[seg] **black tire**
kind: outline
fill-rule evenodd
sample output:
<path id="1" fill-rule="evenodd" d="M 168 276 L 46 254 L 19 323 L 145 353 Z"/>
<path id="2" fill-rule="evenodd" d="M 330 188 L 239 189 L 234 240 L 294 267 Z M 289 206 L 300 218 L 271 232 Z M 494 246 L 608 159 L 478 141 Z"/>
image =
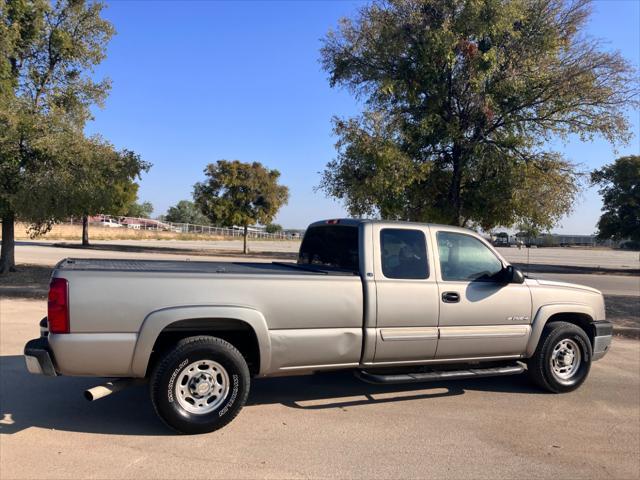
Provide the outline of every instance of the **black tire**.
<path id="1" fill-rule="evenodd" d="M 535 352 L 528 362 L 528 373 L 531 380 L 542 389 L 555 393 L 563 393 L 572 391 L 578 388 L 586 379 L 590 370 L 592 358 L 592 347 L 589 339 L 584 330 L 573 324 L 561 321 L 546 324 Z M 572 367 L 565 367 L 558 359 L 558 354 L 562 359 L 562 354 L 555 352 L 562 351 L 561 344 L 564 340 L 571 348 L 567 349 L 571 352 L 577 347 L 579 351 L 580 360 L 576 367 L 575 371 L 571 373 Z M 552 365 L 552 357 L 559 368 L 566 368 L 571 371 L 564 373 L 571 375 L 563 379 Z M 570 352 L 569 356 L 574 355 Z"/>
<path id="2" fill-rule="evenodd" d="M 250 374 L 244 357 L 233 345 L 219 338 L 208 336 L 196 336 L 186 338 L 178 342 L 176 346 L 159 359 L 150 377 L 150 394 L 154 408 L 159 417 L 171 428 L 181 433 L 194 434 L 211 432 L 221 428 L 233 420 L 245 404 L 250 388 Z M 190 374 L 186 371 L 191 365 L 200 361 L 211 362 L 221 367 L 226 375 L 227 390 L 215 398 L 215 402 L 211 402 L 215 409 L 204 413 L 196 413 L 186 410 L 180 403 L 185 404 L 184 395 L 180 395 L 179 381 Z M 214 373 L 211 378 L 224 378 Z M 201 373 L 196 365 L 195 375 Z M 185 389 L 193 383 L 187 381 Z M 192 406 L 197 409 L 197 404 Z"/>

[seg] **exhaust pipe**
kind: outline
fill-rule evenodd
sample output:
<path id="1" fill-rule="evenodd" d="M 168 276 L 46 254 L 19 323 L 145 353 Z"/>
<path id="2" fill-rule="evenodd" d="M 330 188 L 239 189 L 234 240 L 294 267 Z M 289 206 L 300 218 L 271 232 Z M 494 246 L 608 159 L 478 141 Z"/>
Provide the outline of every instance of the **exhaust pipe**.
<path id="1" fill-rule="evenodd" d="M 84 397 L 89 401 L 94 401 L 100 399 L 129 387 L 143 382 L 143 379 L 131 378 L 122 378 L 113 380 L 86 390 L 84 392 Z"/>

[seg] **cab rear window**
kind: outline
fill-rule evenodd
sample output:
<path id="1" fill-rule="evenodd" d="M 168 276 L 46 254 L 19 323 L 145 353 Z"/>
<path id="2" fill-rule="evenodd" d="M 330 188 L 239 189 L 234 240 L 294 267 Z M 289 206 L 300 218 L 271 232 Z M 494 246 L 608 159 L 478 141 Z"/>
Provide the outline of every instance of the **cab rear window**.
<path id="1" fill-rule="evenodd" d="M 300 248 L 298 264 L 303 265 L 313 265 L 326 268 L 358 272 L 359 268 L 359 230 L 356 226 L 334 225 L 310 227 L 306 232 Z"/>

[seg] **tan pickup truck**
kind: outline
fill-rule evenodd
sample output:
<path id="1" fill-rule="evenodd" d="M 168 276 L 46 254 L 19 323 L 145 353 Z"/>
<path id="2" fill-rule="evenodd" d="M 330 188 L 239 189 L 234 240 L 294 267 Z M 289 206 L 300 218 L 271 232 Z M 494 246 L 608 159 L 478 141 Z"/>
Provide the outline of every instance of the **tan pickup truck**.
<path id="1" fill-rule="evenodd" d="M 110 377 L 112 381 L 84 393 L 93 400 L 140 379 L 149 379 L 151 400 L 158 414 L 171 428 L 184 433 L 210 432 L 225 425 L 239 413 L 248 396 L 251 378 L 351 368 L 364 381 L 380 383 L 417 382 L 527 373 L 538 386 L 552 392 L 570 392 L 586 380 L 592 362 L 604 356 L 610 345 L 613 327 L 605 319 L 604 296 L 597 290 L 584 286 L 526 278 L 488 243 L 473 231 L 448 226 L 346 219 L 312 223 L 305 234 L 296 263 L 259 263 L 65 259 L 54 268 L 49 294 L 48 317 L 41 322 L 41 336 L 24 346 L 28 371 L 41 374 Z"/>

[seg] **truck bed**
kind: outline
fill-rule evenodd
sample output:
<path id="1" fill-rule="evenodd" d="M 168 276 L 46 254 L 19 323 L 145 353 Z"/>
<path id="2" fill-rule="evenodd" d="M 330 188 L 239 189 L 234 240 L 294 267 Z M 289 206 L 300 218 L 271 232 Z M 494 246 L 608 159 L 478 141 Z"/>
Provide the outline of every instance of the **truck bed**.
<path id="1" fill-rule="evenodd" d="M 202 261 L 158 260 L 116 259 L 94 259 L 68 258 L 63 260 L 55 268 L 59 270 L 74 271 L 100 271 L 178 273 L 226 274 L 275 275 L 305 275 L 316 276 L 323 275 L 352 276 L 358 274 L 353 272 L 315 267 L 311 265 L 300 266 L 292 262 L 287 263 L 281 262 L 264 263 L 258 262 L 224 262 Z"/>

